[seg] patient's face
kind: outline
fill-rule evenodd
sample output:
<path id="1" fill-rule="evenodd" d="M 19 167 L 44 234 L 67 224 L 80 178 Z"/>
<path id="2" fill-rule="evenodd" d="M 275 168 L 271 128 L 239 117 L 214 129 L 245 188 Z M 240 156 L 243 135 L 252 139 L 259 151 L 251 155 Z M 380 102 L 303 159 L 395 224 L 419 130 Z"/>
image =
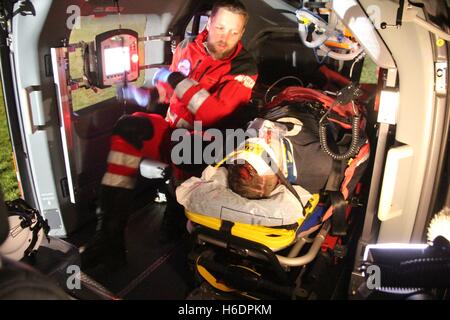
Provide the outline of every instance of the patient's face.
<path id="1" fill-rule="evenodd" d="M 231 164 L 227 166 L 228 174 L 228 183 L 231 190 L 241 196 L 251 199 L 258 199 L 267 198 L 278 185 L 278 178 L 275 174 L 260 176 L 253 167 L 248 162 L 244 161 L 244 164 Z"/>

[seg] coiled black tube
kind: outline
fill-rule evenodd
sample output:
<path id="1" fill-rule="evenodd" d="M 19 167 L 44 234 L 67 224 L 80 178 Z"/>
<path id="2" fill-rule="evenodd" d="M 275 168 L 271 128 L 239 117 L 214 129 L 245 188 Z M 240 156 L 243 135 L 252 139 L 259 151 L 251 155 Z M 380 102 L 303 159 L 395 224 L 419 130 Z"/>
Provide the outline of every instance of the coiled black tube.
<path id="1" fill-rule="evenodd" d="M 360 140 L 359 131 L 359 125 L 360 117 L 361 116 L 357 115 L 352 118 L 352 138 L 351 143 L 348 150 L 342 154 L 338 154 L 331 151 L 328 145 L 327 138 L 327 130 L 325 121 L 321 121 L 319 124 L 319 134 L 320 144 L 324 152 L 328 154 L 332 158 L 335 160 L 345 160 L 357 154 L 359 150 L 359 144 Z"/>

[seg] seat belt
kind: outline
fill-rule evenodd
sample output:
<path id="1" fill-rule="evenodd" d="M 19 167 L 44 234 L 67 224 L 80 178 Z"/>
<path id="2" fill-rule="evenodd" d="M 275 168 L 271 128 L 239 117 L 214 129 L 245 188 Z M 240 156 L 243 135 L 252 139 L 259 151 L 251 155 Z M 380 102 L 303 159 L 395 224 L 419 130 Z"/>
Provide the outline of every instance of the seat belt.
<path id="1" fill-rule="evenodd" d="M 347 233 L 348 224 L 346 218 L 346 213 L 347 203 L 343 195 L 340 191 L 340 186 L 343 179 L 342 171 L 345 160 L 333 160 L 330 174 L 325 187 L 325 191 L 329 196 L 333 212 L 331 219 L 331 227 L 330 234 L 334 236 L 345 236 Z M 338 145 L 331 134 L 328 129 L 328 145 L 332 152 L 337 153 L 339 152 Z M 345 135 L 342 140 L 346 139 Z"/>
<path id="2" fill-rule="evenodd" d="M 330 199 L 331 205 L 333 208 L 333 213 L 331 217 L 331 227 L 330 234 L 334 236 L 344 236 L 347 234 L 348 224 L 346 217 L 346 213 L 347 203 L 343 195 L 340 191 L 327 191 Z"/>

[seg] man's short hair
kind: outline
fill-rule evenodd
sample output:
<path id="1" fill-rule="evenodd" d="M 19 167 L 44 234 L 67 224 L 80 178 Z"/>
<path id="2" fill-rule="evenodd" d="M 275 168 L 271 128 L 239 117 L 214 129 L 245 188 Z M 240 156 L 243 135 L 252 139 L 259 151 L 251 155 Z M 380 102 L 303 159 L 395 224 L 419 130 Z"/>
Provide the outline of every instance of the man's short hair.
<path id="1" fill-rule="evenodd" d="M 249 16 L 248 12 L 246 8 L 242 2 L 238 0 L 220 0 L 214 4 L 211 13 L 211 17 L 214 17 L 219 9 L 222 8 L 226 9 L 231 12 L 238 14 L 243 15 L 245 19 L 245 23 L 244 26 L 246 24 L 249 18 Z"/>
<path id="2" fill-rule="evenodd" d="M 233 192 L 249 199 L 257 199 L 268 198 L 272 192 L 278 185 L 279 180 L 276 174 L 259 175 L 254 167 L 244 160 L 243 164 L 234 163 L 227 165 L 228 175 L 228 185 Z"/>

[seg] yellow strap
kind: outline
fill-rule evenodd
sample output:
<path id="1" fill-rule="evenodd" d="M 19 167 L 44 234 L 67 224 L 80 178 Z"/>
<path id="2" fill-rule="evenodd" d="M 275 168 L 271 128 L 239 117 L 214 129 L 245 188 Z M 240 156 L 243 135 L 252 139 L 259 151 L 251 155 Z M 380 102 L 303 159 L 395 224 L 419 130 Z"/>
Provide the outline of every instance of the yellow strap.
<path id="1" fill-rule="evenodd" d="M 223 159 L 218 163 L 215 166 L 215 168 L 218 168 L 224 164 L 222 163 L 224 163 L 230 158 L 239 153 L 236 151 L 234 151 L 229 154 Z"/>
<path id="2" fill-rule="evenodd" d="M 196 263 L 197 269 L 199 273 L 209 284 L 215 288 L 224 292 L 230 292 L 237 291 L 234 289 L 229 287 L 222 283 L 218 282 L 216 278 L 204 267 L 198 264 L 198 261 L 200 257 L 198 257 Z"/>
<path id="3" fill-rule="evenodd" d="M 304 24 L 308 24 L 312 21 L 311 20 L 305 17 L 301 17 L 298 19 L 300 23 Z"/>
<path id="4" fill-rule="evenodd" d="M 250 143 L 246 142 L 244 146 L 244 149 L 241 149 L 233 151 L 227 155 L 220 162 L 215 165 L 215 169 L 223 165 L 226 161 L 234 156 L 239 154 L 243 152 L 256 153 L 254 154 L 261 155 L 265 150 L 258 144 L 254 143 Z"/>

